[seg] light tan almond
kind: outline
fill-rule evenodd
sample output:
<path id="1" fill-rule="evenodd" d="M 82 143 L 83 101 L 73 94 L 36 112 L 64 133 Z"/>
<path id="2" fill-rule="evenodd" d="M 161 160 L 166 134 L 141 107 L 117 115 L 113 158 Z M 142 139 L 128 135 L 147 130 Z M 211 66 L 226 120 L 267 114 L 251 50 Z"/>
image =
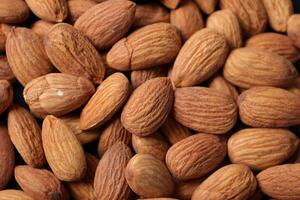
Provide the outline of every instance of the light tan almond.
<path id="1" fill-rule="evenodd" d="M 233 97 L 233 99 L 237 100 L 239 95 L 238 90 L 222 76 L 220 75 L 218 75 L 214 77 L 209 84 L 209 88 L 211 88 L 228 95 L 232 97 Z"/>
<path id="2" fill-rule="evenodd" d="M 167 75 L 167 71 L 166 66 L 160 66 L 152 68 L 141 70 L 136 70 L 131 72 L 131 83 L 134 89 L 135 88 L 136 88 L 148 80 L 149 80 L 153 78 L 160 77 L 164 77 Z"/>
<path id="3" fill-rule="evenodd" d="M 160 2 L 168 8 L 170 9 L 174 9 L 177 8 L 177 7 L 180 3 L 182 0 L 160 0 Z"/>
<path id="4" fill-rule="evenodd" d="M 293 41 L 295 45 L 299 48 L 300 48 L 300 34 L 298 30 L 299 30 L 300 26 L 300 14 L 295 14 L 291 16 L 290 17 L 288 21 L 287 32 L 288 37 L 290 37 Z"/>
<path id="5" fill-rule="evenodd" d="M 15 77 L 8 63 L 7 58 L 6 56 L 1 55 L 0 58 L 0 80 L 6 80 L 10 82 L 13 82 L 15 79 Z"/>
<path id="6" fill-rule="evenodd" d="M 183 200 L 190 200 L 192 196 L 193 193 L 198 186 L 202 183 L 205 178 L 199 178 L 201 179 L 197 179 L 188 181 L 181 181 L 176 183 L 175 196 L 180 199 Z"/>
<path id="7" fill-rule="evenodd" d="M 203 12 L 207 14 L 210 14 L 214 12 L 217 5 L 219 1 L 220 0 L 195 0 L 195 1 Z"/>
<path id="8" fill-rule="evenodd" d="M 7 36 L 11 29 L 11 26 L 6 24 L 1 23 L 0 26 L 0 52 L 5 52 L 5 48 Z"/>
<path id="9" fill-rule="evenodd" d="M 93 0 L 69 0 L 67 1 L 69 12 L 67 20 L 69 22 L 72 24 L 83 14 L 89 9 L 94 6 L 98 3 Z"/>
<path id="10" fill-rule="evenodd" d="M 55 25 L 54 23 L 42 20 L 39 20 L 37 21 L 32 25 L 31 30 L 38 34 L 38 35 L 42 36 L 42 37 L 47 35 L 50 29 Z"/>
<path id="11" fill-rule="evenodd" d="M 26 3 L 22 0 L 1 0 L 0 5 L 0 23 L 7 23 L 12 24 L 19 23 L 25 21 L 28 17 L 30 13 L 29 9 Z"/>
<path id="12" fill-rule="evenodd" d="M 11 199 L 16 200 L 35 200 L 29 196 L 24 192 L 20 190 L 10 189 L 6 189 L 8 190 L 4 190 L 0 191 L 0 200 L 13 200 Z"/>
<path id="13" fill-rule="evenodd" d="M 0 80 L 0 114 L 2 114 L 11 104 L 13 100 L 13 88 L 7 80 Z"/>

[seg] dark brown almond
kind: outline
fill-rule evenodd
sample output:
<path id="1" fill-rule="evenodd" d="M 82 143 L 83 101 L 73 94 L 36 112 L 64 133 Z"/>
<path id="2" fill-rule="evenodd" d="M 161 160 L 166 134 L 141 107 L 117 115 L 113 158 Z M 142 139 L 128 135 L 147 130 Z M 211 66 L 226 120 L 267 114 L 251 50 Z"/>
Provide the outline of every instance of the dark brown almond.
<path id="1" fill-rule="evenodd" d="M 15 79 L 15 77 L 8 63 L 7 58 L 6 56 L 1 55 L 0 58 L 0 80 L 6 80 L 10 82 L 13 82 Z"/>
<path id="2" fill-rule="evenodd" d="M 6 80 L 0 80 L 0 114 L 2 114 L 11 104 L 13 100 L 13 88 L 10 83 Z"/>
<path id="3" fill-rule="evenodd" d="M 26 20 L 30 14 L 30 11 L 26 3 L 22 0 L 1 0 L 0 3 L 0 23 L 4 23 L 13 24 L 22 22 Z"/>

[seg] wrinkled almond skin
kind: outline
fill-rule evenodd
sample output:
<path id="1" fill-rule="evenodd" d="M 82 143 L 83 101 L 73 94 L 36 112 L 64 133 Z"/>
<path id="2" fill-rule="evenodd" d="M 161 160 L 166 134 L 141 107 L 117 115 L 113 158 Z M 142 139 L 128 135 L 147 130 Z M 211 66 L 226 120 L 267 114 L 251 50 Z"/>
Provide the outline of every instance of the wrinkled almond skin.
<path id="1" fill-rule="evenodd" d="M 208 17 L 207 23 L 207 27 L 212 29 L 216 31 L 224 36 L 231 49 L 233 49 L 241 47 L 243 42 L 242 33 L 238 19 L 234 13 L 230 10 L 228 9 L 224 10 L 216 11 Z"/>
<path id="2" fill-rule="evenodd" d="M 292 0 L 265 0 L 261 1 L 263 2 L 265 9 L 267 13 L 269 22 L 272 29 L 278 32 L 286 32 L 287 30 L 287 24 L 289 17 L 293 14 L 294 10 L 293 9 L 293 5 Z"/>
<path id="3" fill-rule="evenodd" d="M 237 101 L 239 94 L 237 89 L 230 83 L 220 75 L 218 75 L 214 77 L 209 84 L 209 88 L 214 89 L 227 95 L 232 97 Z"/>
<path id="4" fill-rule="evenodd" d="M 174 95 L 173 93 L 172 84 L 169 78 L 160 77 L 158 78 L 150 79 L 138 87 L 132 94 L 123 109 L 121 116 L 121 121 L 124 127 L 130 132 L 139 136 L 145 136 L 149 135 L 153 133 L 163 124 L 172 108 Z"/>
<path id="5" fill-rule="evenodd" d="M 207 174 L 215 169 L 223 160 L 225 156 L 227 151 L 225 142 L 218 136 L 210 134 L 201 133 L 194 135 L 190 136 L 178 142 L 172 146 L 168 151 L 166 157 L 166 163 L 169 169 L 173 176 L 180 180 L 187 180 L 199 178 Z"/>
<path id="6" fill-rule="evenodd" d="M 183 1 L 177 9 L 171 10 L 170 16 L 170 20 L 171 24 L 172 24 L 177 27 L 177 28 L 181 33 L 183 40 L 185 41 L 192 35 L 197 31 L 203 28 L 204 26 L 204 22 L 201 14 L 200 11 L 197 6 L 192 0 L 187 0 L 189 1 Z"/>
<path id="7" fill-rule="evenodd" d="M 85 106 L 81 113 L 80 120 L 80 129 L 85 130 L 96 128 L 108 121 L 123 105 L 126 101 L 131 92 L 131 87 L 129 81 L 126 76 L 121 73 L 115 73 L 106 78 L 103 82 L 97 89 L 96 93 L 92 97 Z"/>
<path id="8" fill-rule="evenodd" d="M 300 179 L 300 164 L 286 164 L 284 165 L 280 165 L 269 168 L 261 172 L 257 175 L 257 179 L 259 186 L 264 193 L 271 197 L 275 199 L 290 200 L 296 200 L 300 198 L 300 187 L 299 183 Z"/>
<path id="9" fill-rule="evenodd" d="M 147 154 L 136 154 L 129 162 L 126 168 L 125 175 L 127 181 L 131 189 L 137 194 L 146 198 L 165 197 L 172 196 L 174 189 L 174 183 L 170 174 L 167 168 L 163 162 L 152 156 Z"/>
<path id="10" fill-rule="evenodd" d="M 261 170 L 280 164 L 285 161 L 292 156 L 297 149 L 299 142 L 297 136 L 288 130 L 284 129 L 258 128 L 247 128 L 239 131 L 230 137 L 228 141 L 228 154 L 232 163 L 240 164 L 244 164 L 255 170 Z"/>
<path id="11" fill-rule="evenodd" d="M 82 147 L 75 135 L 69 127 L 61 120 L 51 115 L 49 115 L 43 120 L 42 135 L 43 146 L 46 158 L 51 169 L 57 178 L 63 181 L 76 181 L 81 179 L 85 176 L 87 169 L 86 158 Z"/>
<path id="12" fill-rule="evenodd" d="M 229 9 L 234 13 L 235 13 L 239 20 L 241 26 L 246 36 L 251 36 L 259 33 L 264 32 L 265 29 L 268 21 L 266 12 L 262 1 L 260 0 L 220 0 L 220 5 L 221 9 Z"/>
<path id="13" fill-rule="evenodd" d="M 175 90 L 175 99 L 173 109 L 173 115 L 176 121 L 187 127 L 199 132 L 211 133 L 216 134 L 222 134 L 226 133 L 235 125 L 237 118 L 237 106 L 233 98 L 216 90 L 208 88 L 200 87 L 188 87 L 184 88 L 179 88 Z"/>
<path id="14" fill-rule="evenodd" d="M 166 66 L 160 66 L 152 68 L 141 70 L 136 70 L 131 72 L 131 83 L 134 89 L 135 88 L 136 88 L 148 80 L 149 80 L 153 78 L 160 77 L 165 77 L 167 74 L 167 70 Z"/>
<path id="15" fill-rule="evenodd" d="M 42 167 L 46 161 L 42 144 L 41 129 L 35 118 L 33 117 L 31 113 L 24 108 L 20 106 L 15 105 L 10 107 L 7 120 L 8 122 L 8 131 L 11 139 L 18 152 L 19 152 L 25 163 L 33 167 Z"/>
<path id="16" fill-rule="evenodd" d="M 300 97 L 286 90 L 278 88 L 270 87 L 254 87 L 244 92 L 240 95 L 238 100 L 240 119 L 246 124 L 253 127 L 264 127 L 268 128 L 283 127 L 287 127 L 299 124 L 300 122 Z"/>
<path id="17" fill-rule="evenodd" d="M 131 191 L 129 186 L 126 181 L 125 176 L 125 171 L 127 164 L 132 157 L 132 153 L 129 147 L 122 142 L 118 142 L 105 152 L 99 163 L 96 171 L 94 184 L 96 199 L 99 200 L 105 200 L 109 199 L 111 200 L 128 199 Z"/>
<path id="18" fill-rule="evenodd" d="M 0 23 L 7 23 L 12 24 L 19 23 L 25 21 L 28 17 L 30 13 L 29 9 L 26 3 L 22 0 L 1 0 L 0 5 Z"/>
<path id="19" fill-rule="evenodd" d="M 179 5 L 182 0 L 160 0 L 160 2 L 168 8 L 171 9 L 176 9 L 178 5 Z"/>
<path id="20" fill-rule="evenodd" d="M 31 30 L 26 28 L 13 28 L 10 32 L 7 37 L 6 46 L 6 53 L 9 64 L 15 76 L 24 87 L 27 83 L 36 78 L 51 72 L 53 68 L 46 54 L 44 47 L 43 42 L 41 37 Z"/>
<path id="21" fill-rule="evenodd" d="M 264 86 L 285 87 L 289 86 L 298 76 L 297 70 L 291 62 L 283 57 L 271 52 L 259 49 L 246 47 L 246 48 L 237 49 L 231 52 L 225 64 L 223 71 L 224 78 L 233 84 L 239 87 L 244 88 L 250 88 L 256 86 Z"/>
<path id="22" fill-rule="evenodd" d="M 86 35 L 98 49 L 104 49 L 109 48 L 125 35 L 134 21 L 135 12 L 136 8 L 136 4 L 132 1 L 114 0 L 104 2 L 92 7 L 79 17 L 75 23 L 75 27 Z"/>
<path id="23" fill-rule="evenodd" d="M 203 12 L 207 14 L 210 14 L 214 12 L 217 5 L 219 1 L 220 0 L 195 0 L 198 5 Z"/>
<path id="24" fill-rule="evenodd" d="M 20 166 L 22 165 L 15 167 L 15 178 L 17 182 L 24 191 L 30 196 L 35 199 L 51 200 L 56 199 L 60 199 L 65 200 L 68 198 L 64 198 L 64 195 L 65 189 L 63 185 L 50 171 L 43 169 L 37 169 L 26 165 Z"/>
<path id="25" fill-rule="evenodd" d="M 205 177 L 203 178 L 187 181 L 181 181 L 177 183 L 176 184 L 175 195 L 178 199 L 185 200 L 190 200 L 192 196 L 192 195 L 195 190 L 205 179 Z"/>
<path id="26" fill-rule="evenodd" d="M 11 104 L 13 100 L 13 89 L 9 82 L 6 80 L 0 80 L 0 114 L 2 114 Z"/>
<path id="27" fill-rule="evenodd" d="M 47 35 L 50 29 L 55 25 L 54 23 L 42 20 L 39 20 L 37 21 L 32 25 L 31 30 L 34 31 L 34 32 L 42 37 Z"/>
<path id="28" fill-rule="evenodd" d="M 6 80 L 10 82 L 13 82 L 15 79 L 15 77 L 8 63 L 7 58 L 6 56 L 1 55 L 0 58 L 0 80 Z"/>
<path id="29" fill-rule="evenodd" d="M 16 200 L 35 200 L 29 196 L 24 192 L 20 190 L 10 189 L 6 189 L 8 190 L 4 190 L 0 191 L 0 199 L 3 200 L 13 200 L 11 199 Z"/>
<path id="30" fill-rule="evenodd" d="M 288 37 L 284 35 L 276 33 L 270 33 L 262 33 L 254 36 L 250 38 L 246 41 L 246 46 L 249 47 L 257 48 L 275 53 L 284 57 L 292 62 L 294 62 L 298 61 L 300 57 L 300 53 L 299 49 L 295 46 L 294 42 Z"/>
<path id="31" fill-rule="evenodd" d="M 191 200 L 205 199 L 224 200 L 236 200 L 247 199 L 251 197 L 254 193 L 256 189 L 257 183 L 255 177 L 251 171 L 248 167 L 244 165 L 235 164 L 231 164 L 226 166 L 219 169 L 202 182 L 194 192 Z"/>
<path id="32" fill-rule="evenodd" d="M 93 0 L 69 0 L 67 1 L 69 12 L 67 20 L 72 24 L 85 12 L 92 7 L 98 4 Z"/>
<path id="33" fill-rule="evenodd" d="M 4 52 L 5 51 L 5 47 L 7 36 L 11 29 L 11 26 L 3 23 L 0 23 L 0 52 Z"/>
<path id="34" fill-rule="evenodd" d="M 290 37 L 298 48 L 300 48 L 300 34 L 298 30 L 299 30 L 300 26 L 300 14 L 295 14 L 291 16 L 290 17 L 288 21 L 287 32 L 288 37 Z"/>
<path id="35" fill-rule="evenodd" d="M 101 83 L 103 81 L 105 73 L 105 68 L 102 59 L 100 55 L 95 48 L 84 35 L 70 25 L 65 23 L 61 23 L 52 27 L 44 40 L 45 49 L 48 56 L 50 60 L 53 64 L 59 71 L 63 73 L 67 73 L 76 76 L 81 76 L 86 78 L 97 84 Z"/>
<path id="36" fill-rule="evenodd" d="M 135 70 L 146 69 L 154 67 L 160 65 L 167 64 L 173 62 L 177 55 L 181 47 L 181 41 L 180 34 L 176 27 L 168 23 L 157 23 L 148 25 L 141 28 L 128 35 L 128 36 L 118 41 L 110 50 L 107 55 L 107 62 L 109 66 L 115 69 L 122 71 Z"/>
<path id="37" fill-rule="evenodd" d="M 15 153 L 13 145 L 9 136 L 8 133 L 7 128 L 2 125 L 0 125 L 0 167 L 0 190 L 4 189 L 11 178 L 13 174 L 15 162 Z"/>
<path id="38" fill-rule="evenodd" d="M 185 87 L 197 85 L 201 83 L 209 78 L 221 68 L 224 63 L 228 53 L 229 47 L 224 37 L 220 34 L 210 29 L 205 28 L 197 32 L 184 44 L 179 53 L 176 59 L 172 70 L 170 76 L 176 87 Z"/>
<path id="39" fill-rule="evenodd" d="M 68 9 L 67 0 L 46 0 L 48 1 L 40 0 L 25 0 L 27 4 L 33 13 L 41 19 L 52 22 L 61 22 L 67 17 L 68 13 Z"/>
<path id="40" fill-rule="evenodd" d="M 23 93 L 25 101 L 29 106 L 31 111 L 38 117 L 42 118 L 49 114 L 52 114 L 56 116 L 60 116 L 68 113 L 75 110 L 84 104 L 95 91 L 94 85 L 89 80 L 84 78 L 62 73 L 51 73 L 35 79 L 28 83 L 24 89 Z"/>

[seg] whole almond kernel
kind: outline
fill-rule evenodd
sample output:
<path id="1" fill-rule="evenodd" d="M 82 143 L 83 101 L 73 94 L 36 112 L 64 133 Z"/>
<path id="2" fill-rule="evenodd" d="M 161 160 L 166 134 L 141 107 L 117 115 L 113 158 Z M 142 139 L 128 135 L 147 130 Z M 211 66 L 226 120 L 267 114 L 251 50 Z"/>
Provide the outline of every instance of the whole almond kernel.
<path id="1" fill-rule="evenodd" d="M 93 0 L 69 0 L 67 1 L 69 12 L 67 20 L 72 24 L 83 14 L 89 9 L 94 6 L 98 3 Z"/>
<path id="2" fill-rule="evenodd" d="M 193 86 L 201 83 L 209 78 L 221 68 L 224 63 L 228 53 L 229 48 L 225 39 L 222 35 L 210 29 L 205 28 L 197 32 L 184 44 L 179 53 L 176 59 L 172 70 L 170 76 L 176 87 L 184 87 Z"/>
<path id="3" fill-rule="evenodd" d="M 240 95 L 238 100 L 240 119 L 246 124 L 253 127 L 264 127 L 268 128 L 283 127 L 287 127 L 299 124 L 300 122 L 300 98 L 299 96 L 288 91 L 283 89 L 271 87 L 254 87 L 244 92 Z"/>
<path id="4" fill-rule="evenodd" d="M 243 42 L 242 33 L 238 19 L 234 13 L 230 10 L 228 9 L 224 10 L 216 11 L 208 17 L 207 23 L 207 27 L 212 29 L 216 31 L 221 34 L 223 34 L 225 38 L 231 49 L 233 49 L 241 47 Z"/>
<path id="5" fill-rule="evenodd" d="M 30 109 L 36 116 L 40 117 L 44 117 L 49 114 L 60 116 L 68 113 L 75 110 L 84 104 L 95 91 L 94 85 L 89 80 L 84 78 L 62 73 L 51 73 L 35 79 L 28 83 L 24 89 L 23 93 L 25 101 L 29 105 Z"/>
<path id="6" fill-rule="evenodd" d="M 9 136 L 8 133 L 7 128 L 2 125 L 0 125 L 0 172 L 0 190 L 4 189 L 10 180 L 13 174 L 15 162 L 15 154 L 13 145 Z"/>
<path id="7" fill-rule="evenodd" d="M 177 55 L 181 47 L 181 41 L 180 34 L 176 27 L 168 23 L 156 23 L 149 25 L 145 26 L 135 31 L 126 37 L 118 41 L 110 50 L 107 55 L 107 62 L 109 66 L 115 69 L 122 71 L 145 69 L 160 65 L 167 64 L 173 62 Z"/>
<path id="8" fill-rule="evenodd" d="M 20 106 L 15 105 L 10 107 L 7 120 L 8 126 L 8 130 L 11 140 L 25 162 L 29 165 L 35 167 L 42 167 L 46 161 L 42 144 L 41 129 L 35 118 L 33 117 L 31 113 L 24 108 Z"/>
<path id="9" fill-rule="evenodd" d="M 183 200 L 190 200 L 192 196 L 193 193 L 196 189 L 203 181 L 206 177 L 202 178 L 193 180 L 185 181 L 180 181 L 176 183 L 175 196 L 180 199 Z"/>
<path id="10" fill-rule="evenodd" d="M 17 166 L 15 169 L 15 178 L 17 182 L 24 191 L 27 194 L 33 198 L 36 199 L 50 200 L 57 199 L 66 199 L 67 198 L 63 198 L 64 196 L 65 189 L 63 185 L 50 171 L 43 169 L 36 169 L 32 167 L 24 165 L 22 166 Z"/>
<path id="11" fill-rule="evenodd" d="M 225 200 L 231 200 L 247 199 L 251 197 L 254 193 L 257 185 L 255 177 L 251 171 L 247 166 L 238 164 L 231 164 L 221 168 L 215 172 L 200 184 L 193 194 L 192 200 L 204 199 Z"/>
<path id="12" fill-rule="evenodd" d="M 134 21 L 135 12 L 136 8 L 136 4 L 132 1 L 114 0 L 105 1 L 97 5 L 92 7 L 79 17 L 75 23 L 75 27 L 86 35 L 98 49 L 104 49 L 109 48 L 125 35 Z"/>
<path id="13" fill-rule="evenodd" d="M 47 161 L 51 169 L 57 178 L 63 181 L 74 181 L 82 179 L 85 175 L 87 168 L 86 160 L 83 149 L 81 145 L 75 135 L 69 127 L 61 120 L 51 115 L 49 115 L 43 120 L 42 137 L 43 145 Z"/>
<path id="14" fill-rule="evenodd" d="M 30 13 L 29 9 L 26 3 L 22 0 L 1 0 L 0 5 L 0 23 L 7 23 L 12 24 L 19 23 L 25 21 L 28 17 Z"/>
<path id="15" fill-rule="evenodd" d="M 0 199 L 3 200 L 13 200 L 11 199 L 16 200 L 35 200 L 29 196 L 24 192 L 20 190 L 11 189 L 8 189 L 0 191 Z"/>
<path id="16" fill-rule="evenodd" d="M 11 26 L 6 24 L 1 23 L 0 26 L 0 52 L 5 52 L 5 47 L 7 36 L 11 29 Z"/>
<path id="17" fill-rule="evenodd" d="M 132 153 L 129 147 L 122 142 L 118 142 L 105 152 L 99 163 L 96 171 L 94 184 L 96 199 L 99 200 L 104 200 L 111 199 L 109 200 L 127 199 L 129 198 L 131 190 L 125 179 L 125 171 L 127 164 L 132 157 Z"/>
<path id="18" fill-rule="evenodd" d="M 126 168 L 125 175 L 127 181 L 131 189 L 137 194 L 144 197 L 149 198 L 161 197 L 165 196 L 167 197 L 172 195 L 174 190 L 174 183 L 170 174 L 167 168 L 164 163 L 151 155 L 147 154 L 136 154 L 129 162 Z"/>
<path id="19" fill-rule="evenodd" d="M 300 48 L 300 34 L 298 30 L 299 30 L 300 26 L 300 14 L 293 14 L 295 15 L 291 15 L 288 21 L 287 32 L 288 37 L 290 37 L 298 48 Z"/>
<path id="20" fill-rule="evenodd" d="M 50 29 L 55 25 L 54 23 L 42 20 L 39 20 L 37 21 L 32 25 L 31 30 L 38 34 L 38 35 L 42 36 L 42 37 L 47 35 Z"/>
<path id="21" fill-rule="evenodd" d="M 295 46 L 294 42 L 288 37 L 284 35 L 276 33 L 268 32 L 270 33 L 262 33 L 254 36 L 250 38 L 246 41 L 246 46 L 249 47 L 257 48 L 275 53 L 284 57 L 292 62 L 297 62 L 300 58 L 300 53 L 299 49 Z"/>
<path id="22" fill-rule="evenodd" d="M 298 76 L 297 70 L 291 62 L 283 57 L 271 52 L 264 50 L 253 48 L 247 47 L 243 48 L 237 49 L 231 52 L 226 62 L 223 70 L 224 78 L 233 84 L 239 87 L 244 88 L 250 88 L 256 86 L 264 86 L 285 87 L 289 86 Z"/>
<path id="23" fill-rule="evenodd" d="M 33 13 L 41 19 L 52 22 L 61 22 L 67 17 L 68 13 L 68 9 L 67 0 L 49 0 L 45 1 L 41 0 L 25 0 L 27 4 Z"/>
<path id="24" fill-rule="evenodd" d="M 1 114 L 11 105 L 13 98 L 13 89 L 9 82 L 6 80 L 0 80 L 0 114 Z"/>
<path id="25" fill-rule="evenodd" d="M 184 88 L 179 88 L 175 90 L 175 99 L 173 109 L 173 115 L 176 121 L 187 127 L 199 132 L 211 133 L 216 134 L 222 134 L 226 133 L 235 125 L 237 118 L 237 106 L 233 98 L 223 93 L 213 89 L 201 87 L 188 87 Z"/>
<path id="26" fill-rule="evenodd" d="M 81 76 L 86 78 L 92 81 L 97 84 L 101 83 L 104 78 L 105 72 L 105 68 L 101 57 L 93 45 L 89 42 L 87 38 L 69 24 L 61 23 L 52 27 L 48 33 L 44 40 L 45 49 L 48 56 L 50 60 L 53 64 L 60 72 L 69 74 L 77 76 Z"/>
<path id="27" fill-rule="evenodd" d="M 136 70 L 131 72 L 131 83 L 134 89 L 135 88 L 136 88 L 148 80 L 149 80 L 153 78 L 160 77 L 164 77 L 167 75 L 167 71 L 166 66 L 160 66 L 152 68 L 141 70 Z"/>
<path id="28" fill-rule="evenodd" d="M 206 1 L 200 0 L 195 0 L 195 1 L 204 13 L 209 14 L 213 13 L 214 12 L 219 0 L 204 0 Z"/>
<path id="29" fill-rule="evenodd" d="M 199 178 L 207 174 L 216 168 L 223 160 L 226 154 L 226 143 L 218 136 L 210 134 L 200 133 L 195 135 L 190 136 L 178 142 L 172 146 L 168 151 L 166 157 L 166 163 L 169 169 L 173 176 L 180 180 L 187 180 Z"/>
<path id="30" fill-rule="evenodd" d="M 104 82 L 98 87 L 96 92 L 85 106 L 81 113 L 80 120 L 80 129 L 85 130 L 96 128 L 100 126 L 109 120 L 123 105 L 126 101 L 131 92 L 131 87 L 129 82 L 125 75 L 121 73 L 115 73 L 106 78 Z"/>
<path id="31" fill-rule="evenodd" d="M 44 47 L 43 42 L 41 37 L 31 30 L 26 28 L 13 28 L 10 32 L 7 37 L 6 46 L 6 53 L 9 64 L 15 76 L 20 83 L 24 86 L 29 82 L 34 79 L 41 76 L 51 72 L 53 68 L 46 54 Z"/>
<path id="32" fill-rule="evenodd" d="M 7 58 L 6 56 L 1 55 L 0 58 L 0 80 L 6 80 L 10 82 L 13 82 L 15 79 L 15 77 L 11 69 L 11 68 L 8 63 Z"/>
<path id="33" fill-rule="evenodd" d="M 228 95 L 232 97 L 237 101 L 239 94 L 237 89 L 230 83 L 220 75 L 216 75 L 211 81 L 209 85 L 209 88 L 211 88 Z"/>
<path id="34" fill-rule="evenodd" d="M 160 0 L 160 2 L 168 8 L 171 9 L 176 9 L 178 5 L 179 5 L 182 0 Z"/>
<path id="35" fill-rule="evenodd" d="M 280 164 L 285 161 L 292 156 L 297 149 L 299 142 L 297 136 L 288 130 L 284 129 L 258 128 L 247 128 L 239 131 L 231 136 L 228 141 L 228 152 L 231 162 L 239 164 L 244 164 L 255 170 L 262 170 L 267 168 L 273 166 Z"/>
<path id="36" fill-rule="evenodd" d="M 153 133 L 163 124 L 172 108 L 173 102 L 173 91 L 172 84 L 169 78 L 160 77 L 158 78 L 150 79 L 138 87 L 132 94 L 123 109 L 121 116 L 121 121 L 124 127 L 130 132 L 139 136 L 145 136 L 149 135 Z"/>
<path id="37" fill-rule="evenodd" d="M 271 197 L 275 199 L 290 200 L 295 200 L 300 198 L 300 188 L 299 184 L 300 178 L 300 164 L 287 164 L 283 165 L 280 165 L 272 167 L 269 168 L 261 172 L 257 175 L 257 179 L 259 186 L 264 193 Z"/>

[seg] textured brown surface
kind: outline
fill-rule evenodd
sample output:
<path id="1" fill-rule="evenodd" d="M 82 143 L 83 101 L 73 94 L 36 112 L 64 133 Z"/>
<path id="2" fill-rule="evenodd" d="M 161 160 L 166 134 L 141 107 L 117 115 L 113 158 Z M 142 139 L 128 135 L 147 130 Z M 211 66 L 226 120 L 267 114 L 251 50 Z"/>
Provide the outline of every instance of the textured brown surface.
<path id="1" fill-rule="evenodd" d="M 67 2 L 69 11 L 67 21 L 72 24 L 84 13 L 89 9 L 94 6 L 98 3 L 93 0 L 68 0 Z"/>
<path id="2" fill-rule="evenodd" d="M 300 26 L 300 14 L 295 14 L 291 16 L 290 17 L 288 21 L 287 34 L 293 41 L 298 48 L 300 48 L 300 34 L 298 30 L 299 30 Z"/>
<path id="3" fill-rule="evenodd" d="M 22 0 L 1 0 L 0 5 L 0 23 L 19 23 L 25 21 L 28 17 L 30 13 L 29 9 L 26 3 Z"/>
<path id="4" fill-rule="evenodd" d="M 6 56 L 2 55 L 0 57 L 0 80 L 8 80 L 9 82 L 13 82 L 15 79 L 15 77 L 8 63 L 7 58 Z"/>
<path id="5" fill-rule="evenodd" d="M 190 200 L 192 196 L 193 193 L 198 186 L 203 182 L 203 178 L 199 179 L 198 179 L 186 181 L 181 181 L 177 183 L 176 182 L 175 196 L 182 200 Z"/>
<path id="6" fill-rule="evenodd" d="M 0 191 L 0 199 L 3 200 L 13 200 L 11 199 L 18 200 L 35 200 L 29 196 L 24 192 L 20 190 L 10 189 L 6 189 L 8 190 L 4 190 Z"/>
<path id="7" fill-rule="evenodd" d="M 6 80 L 0 80 L 0 114 L 2 114 L 11 104 L 13 100 L 13 89 L 9 82 Z"/>
<path id="8" fill-rule="evenodd" d="M 165 77 L 167 74 L 167 66 L 159 66 L 153 68 L 141 70 L 136 70 L 131 72 L 131 83 L 133 87 L 133 88 L 137 88 L 139 86 L 143 83 L 153 78 L 160 77 Z"/>
<path id="9" fill-rule="evenodd" d="M 174 9 L 179 5 L 182 0 L 160 0 L 160 2 L 168 8 L 170 9 Z"/>
<path id="10" fill-rule="evenodd" d="M 217 5 L 219 1 L 220 0 L 195 0 L 195 1 L 203 12 L 207 14 L 210 14 L 214 12 Z"/>
<path id="11" fill-rule="evenodd" d="M 1 23 L 0 26 L 0 52 L 4 52 L 5 50 L 6 39 L 8 34 L 11 29 L 11 26 L 6 24 Z"/>
<path id="12" fill-rule="evenodd" d="M 32 32 L 33 31 L 39 35 L 43 37 L 43 36 L 47 35 L 47 34 L 51 28 L 55 25 L 54 23 L 42 20 L 40 20 L 36 21 L 31 27 Z"/>
<path id="13" fill-rule="evenodd" d="M 209 85 L 209 89 L 210 88 L 214 89 L 220 92 L 228 95 L 232 97 L 236 100 L 238 99 L 239 94 L 236 88 L 230 83 L 222 76 L 220 75 L 216 75 L 211 81 Z"/>

